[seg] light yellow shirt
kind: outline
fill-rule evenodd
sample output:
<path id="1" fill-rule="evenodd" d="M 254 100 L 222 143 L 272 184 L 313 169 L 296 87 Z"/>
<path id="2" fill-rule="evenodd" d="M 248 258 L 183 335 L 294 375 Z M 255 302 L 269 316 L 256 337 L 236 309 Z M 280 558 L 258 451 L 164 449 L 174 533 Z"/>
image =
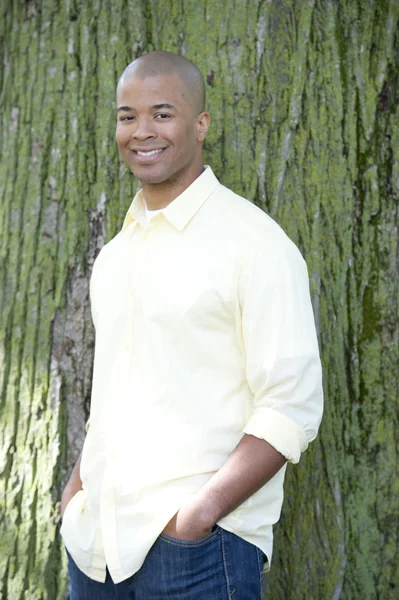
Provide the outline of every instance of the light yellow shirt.
<path id="1" fill-rule="evenodd" d="M 120 582 L 138 571 L 156 538 L 183 503 L 220 469 L 245 432 L 266 440 L 294 464 L 317 434 L 323 408 L 321 369 L 305 261 L 281 228 L 259 208 L 220 184 L 208 166 L 187 190 L 147 222 L 141 190 L 135 197 L 120 232 L 103 247 L 94 264 L 90 288 L 96 339 L 90 420 L 81 462 L 82 489 L 72 499 L 65 510 L 61 532 L 67 548 L 81 570 L 91 578 L 104 582 L 106 564 L 115 583 Z M 271 562 L 272 550 L 272 525 L 278 521 L 283 501 L 284 467 L 258 492 L 218 523 L 221 527 L 260 547 Z"/>

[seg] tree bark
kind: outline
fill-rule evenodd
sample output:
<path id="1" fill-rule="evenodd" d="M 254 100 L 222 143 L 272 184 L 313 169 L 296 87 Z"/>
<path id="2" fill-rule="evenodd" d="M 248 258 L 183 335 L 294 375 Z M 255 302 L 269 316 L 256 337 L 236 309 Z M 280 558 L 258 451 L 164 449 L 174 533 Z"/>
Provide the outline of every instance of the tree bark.
<path id="1" fill-rule="evenodd" d="M 308 265 L 324 370 L 325 414 L 320 434 L 297 465 L 288 468 L 282 517 L 275 529 L 275 548 L 271 573 L 265 578 L 265 592 L 271 600 L 393 599 L 399 597 L 398 542 L 399 525 L 398 428 L 398 347 L 399 49 L 397 0 L 226 0 L 220 4 L 210 0 L 92 0 L 5 0 L 1 8 L 0 31 L 1 56 L 0 205 L 0 598 L 7 600 L 58 600 L 66 595 L 66 560 L 59 535 L 58 503 L 62 487 L 81 449 L 89 409 L 94 339 L 88 292 L 91 267 L 100 247 L 118 231 L 138 185 L 118 157 L 115 141 L 115 86 L 123 68 L 134 58 L 156 48 L 180 53 L 194 61 L 205 75 L 212 126 L 206 145 L 206 160 L 223 183 L 267 211 L 299 246 Z"/>

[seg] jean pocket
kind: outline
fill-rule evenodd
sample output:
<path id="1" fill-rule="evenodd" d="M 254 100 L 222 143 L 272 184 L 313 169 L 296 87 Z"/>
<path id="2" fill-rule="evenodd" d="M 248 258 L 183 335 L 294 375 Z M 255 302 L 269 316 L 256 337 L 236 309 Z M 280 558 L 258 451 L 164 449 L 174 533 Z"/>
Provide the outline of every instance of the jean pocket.
<path id="1" fill-rule="evenodd" d="M 163 541 L 172 545 L 187 547 L 198 547 L 212 539 L 218 536 L 220 532 L 220 529 L 218 525 L 215 525 L 210 533 L 206 536 L 202 538 L 195 540 L 188 540 L 176 538 L 170 536 L 163 533 L 160 534 L 159 539 Z"/>
<path id="2" fill-rule="evenodd" d="M 265 565 L 268 560 L 267 557 L 262 550 L 257 547 L 256 548 L 258 559 L 259 569 L 261 578 L 261 582 L 263 580 L 264 572 Z"/>

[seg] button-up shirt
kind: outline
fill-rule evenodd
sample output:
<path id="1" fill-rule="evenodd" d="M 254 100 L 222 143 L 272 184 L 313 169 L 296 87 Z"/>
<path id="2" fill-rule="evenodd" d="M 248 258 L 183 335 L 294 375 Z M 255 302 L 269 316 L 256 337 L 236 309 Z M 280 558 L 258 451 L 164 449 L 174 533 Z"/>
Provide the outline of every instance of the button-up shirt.
<path id="1" fill-rule="evenodd" d="M 275 221 L 251 203 L 220 184 L 209 166 L 189 187 L 148 222 L 142 190 L 135 196 L 120 232 L 102 248 L 94 264 L 90 283 L 91 305 L 96 337 L 90 420 L 82 454 L 80 471 L 83 487 L 66 506 L 61 532 L 66 546 L 80 569 L 93 580 L 104 581 L 107 566 L 116 584 L 139 570 L 150 548 L 171 518 L 222 466 L 245 433 L 264 439 L 294 464 L 316 435 L 321 420 L 323 400 L 320 361 L 306 265 L 299 251 Z M 217 524 L 260 548 L 267 556 L 270 567 L 272 552 L 272 527 L 279 519 L 283 498 L 284 466 L 266 485 Z"/>

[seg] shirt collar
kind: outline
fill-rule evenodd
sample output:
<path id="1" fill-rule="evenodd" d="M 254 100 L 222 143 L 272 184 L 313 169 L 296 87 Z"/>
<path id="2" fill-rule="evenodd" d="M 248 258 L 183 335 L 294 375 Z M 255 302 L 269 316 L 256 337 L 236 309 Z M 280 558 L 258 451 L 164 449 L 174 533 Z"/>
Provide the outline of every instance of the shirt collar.
<path id="1" fill-rule="evenodd" d="M 162 211 L 166 219 L 177 229 L 181 231 L 193 217 L 216 188 L 220 185 L 218 180 L 209 166 L 205 164 L 205 169 L 201 175 L 195 179 L 193 183 L 187 188 L 168 205 Z M 146 226 L 147 222 L 145 211 L 145 204 L 141 188 L 135 196 L 131 205 L 126 215 L 122 228 L 123 233 L 134 221 L 138 221 L 142 226 Z"/>

